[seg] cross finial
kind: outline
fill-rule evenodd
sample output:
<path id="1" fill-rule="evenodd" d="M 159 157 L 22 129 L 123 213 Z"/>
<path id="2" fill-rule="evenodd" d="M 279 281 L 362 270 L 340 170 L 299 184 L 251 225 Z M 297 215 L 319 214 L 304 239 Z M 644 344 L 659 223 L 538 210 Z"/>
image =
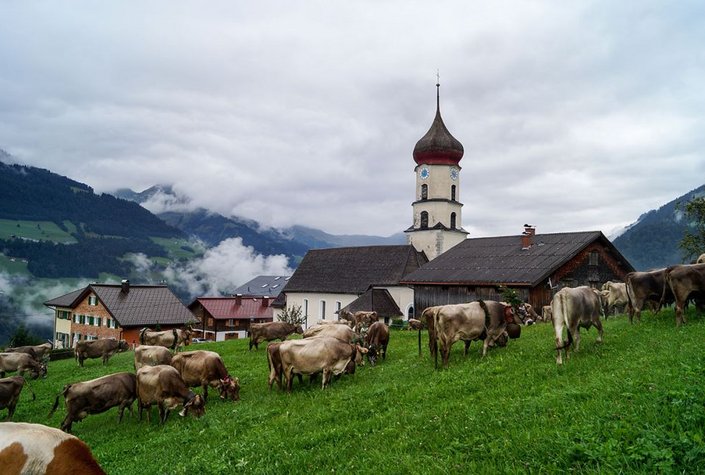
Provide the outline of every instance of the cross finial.
<path id="1" fill-rule="evenodd" d="M 441 86 L 440 85 L 440 78 L 439 69 L 437 69 L 437 75 L 436 73 L 437 79 L 437 87 Z"/>
<path id="2" fill-rule="evenodd" d="M 436 83 L 437 89 L 437 111 L 441 110 L 440 109 L 440 98 L 439 100 L 440 92 L 440 76 L 438 68 L 437 70 L 437 85 Z"/>

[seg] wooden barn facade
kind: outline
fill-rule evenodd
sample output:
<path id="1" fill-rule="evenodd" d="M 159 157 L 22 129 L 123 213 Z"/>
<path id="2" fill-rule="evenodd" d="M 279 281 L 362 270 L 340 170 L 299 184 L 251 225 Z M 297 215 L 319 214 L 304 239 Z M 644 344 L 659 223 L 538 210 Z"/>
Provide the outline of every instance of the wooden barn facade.
<path id="1" fill-rule="evenodd" d="M 500 286 L 505 286 L 516 291 L 519 297 L 538 309 L 550 303 L 553 293 L 562 287 L 574 287 L 585 285 L 597 288 L 607 281 L 623 281 L 627 273 L 634 271 L 632 266 L 600 231 L 547 234 L 536 235 L 533 228 L 527 227 L 523 235 L 467 239 L 405 277 L 401 283 L 414 286 L 414 306 L 417 318 L 429 306 L 469 302 L 478 299 L 501 300 Z"/>

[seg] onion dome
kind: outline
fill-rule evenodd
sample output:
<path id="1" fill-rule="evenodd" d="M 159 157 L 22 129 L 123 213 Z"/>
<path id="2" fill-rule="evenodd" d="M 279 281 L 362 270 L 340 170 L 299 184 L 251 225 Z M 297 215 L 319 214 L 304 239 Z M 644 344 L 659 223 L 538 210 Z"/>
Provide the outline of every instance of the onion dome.
<path id="1" fill-rule="evenodd" d="M 417 164 L 428 164 L 457 165 L 464 155 L 464 149 L 461 143 L 450 134 L 443 121 L 440 114 L 439 97 L 439 90 L 440 84 L 436 84 L 437 88 L 437 108 L 435 118 L 428 132 L 417 142 L 413 152 L 413 158 Z"/>

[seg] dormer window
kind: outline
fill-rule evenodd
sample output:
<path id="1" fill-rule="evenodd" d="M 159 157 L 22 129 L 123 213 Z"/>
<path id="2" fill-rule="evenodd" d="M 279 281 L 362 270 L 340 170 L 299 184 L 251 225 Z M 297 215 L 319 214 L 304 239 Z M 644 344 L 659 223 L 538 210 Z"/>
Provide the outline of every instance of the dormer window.
<path id="1" fill-rule="evenodd" d="M 97 296 L 93 295 L 92 295 L 88 297 L 88 304 L 92 306 L 98 305 L 97 304 Z"/>

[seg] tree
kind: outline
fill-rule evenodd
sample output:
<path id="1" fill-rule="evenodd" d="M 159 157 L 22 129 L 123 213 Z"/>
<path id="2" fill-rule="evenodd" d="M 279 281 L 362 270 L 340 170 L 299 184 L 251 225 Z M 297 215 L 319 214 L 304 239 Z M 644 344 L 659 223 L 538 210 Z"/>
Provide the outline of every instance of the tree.
<path id="1" fill-rule="evenodd" d="M 35 335 L 28 331 L 24 324 L 20 324 L 15 331 L 10 340 L 9 346 L 12 347 L 35 345 L 41 343 L 41 339 Z"/>
<path id="2" fill-rule="evenodd" d="M 278 318 L 281 321 L 295 325 L 303 325 L 305 319 L 302 313 L 301 306 L 294 305 L 285 309 L 284 309 Z"/>
<path id="3" fill-rule="evenodd" d="M 692 261 L 705 251 L 705 197 L 696 197 L 683 205 L 679 203 L 678 207 L 683 213 L 688 226 L 682 239 L 679 244 L 679 246 L 683 252 L 684 259 L 687 261 Z"/>

